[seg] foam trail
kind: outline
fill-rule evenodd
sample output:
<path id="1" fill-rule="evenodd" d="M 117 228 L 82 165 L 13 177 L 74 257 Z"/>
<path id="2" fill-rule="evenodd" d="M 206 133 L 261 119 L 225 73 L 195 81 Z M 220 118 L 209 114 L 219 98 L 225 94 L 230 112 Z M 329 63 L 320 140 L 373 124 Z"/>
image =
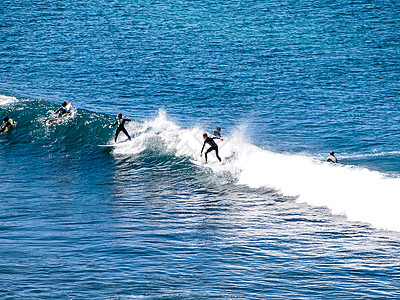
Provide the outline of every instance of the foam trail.
<path id="1" fill-rule="evenodd" d="M 242 132 L 239 130 L 224 141 L 218 141 L 221 156 L 226 164 L 218 164 L 213 151 L 209 157 L 210 165 L 214 172 L 229 172 L 237 180 L 237 184 L 247 185 L 254 188 L 269 187 L 278 190 L 284 195 L 297 197 L 297 201 L 305 202 L 311 205 L 329 207 L 334 214 L 345 214 L 349 220 L 367 222 L 378 228 L 400 231 L 400 219 L 398 215 L 400 204 L 400 178 L 387 178 L 383 174 L 363 168 L 326 163 L 309 157 L 276 153 L 262 149 L 244 140 Z M 117 147 L 114 152 L 118 154 L 135 154 L 150 148 L 156 148 L 163 152 L 167 151 L 179 157 L 186 157 L 200 161 L 199 156 L 203 141 L 202 137 L 203 129 L 198 127 L 187 129 L 183 129 L 168 119 L 164 111 L 160 111 L 157 118 L 141 123 L 131 123 L 127 131 L 134 132 L 136 136 L 131 143 L 123 147 Z"/>
<path id="2" fill-rule="evenodd" d="M 342 154 L 339 156 L 343 159 L 346 158 L 346 159 L 365 158 L 377 157 L 388 156 L 396 156 L 400 155 L 400 151 L 391 151 L 387 152 L 380 152 L 374 153 L 358 154 L 350 155 Z"/>

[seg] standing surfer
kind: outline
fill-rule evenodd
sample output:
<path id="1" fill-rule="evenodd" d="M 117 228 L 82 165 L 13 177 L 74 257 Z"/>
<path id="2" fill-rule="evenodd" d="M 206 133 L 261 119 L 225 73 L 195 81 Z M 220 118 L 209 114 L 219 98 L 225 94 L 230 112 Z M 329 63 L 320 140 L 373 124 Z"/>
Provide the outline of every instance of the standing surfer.
<path id="1" fill-rule="evenodd" d="M 117 120 L 109 127 L 111 128 L 118 124 L 115 134 L 115 138 L 114 140 L 115 144 L 117 142 L 117 138 L 119 134 L 121 131 L 127 136 L 130 141 L 131 139 L 131 138 L 124 126 L 124 123 L 127 121 L 131 121 L 131 119 L 124 118 L 122 117 L 122 113 L 118 113 L 117 116 Z"/>
<path id="2" fill-rule="evenodd" d="M 216 137 L 212 138 L 208 137 L 207 133 L 204 133 L 203 135 L 204 141 L 200 156 L 202 156 L 203 151 L 206 144 L 207 143 L 211 146 L 205 153 L 205 164 L 207 164 L 207 154 L 212 151 L 215 150 L 216 154 L 216 156 L 221 163 L 221 159 L 218 154 L 218 146 L 215 142 L 214 139 L 218 139 L 223 140 L 222 138 L 218 137 Z"/>

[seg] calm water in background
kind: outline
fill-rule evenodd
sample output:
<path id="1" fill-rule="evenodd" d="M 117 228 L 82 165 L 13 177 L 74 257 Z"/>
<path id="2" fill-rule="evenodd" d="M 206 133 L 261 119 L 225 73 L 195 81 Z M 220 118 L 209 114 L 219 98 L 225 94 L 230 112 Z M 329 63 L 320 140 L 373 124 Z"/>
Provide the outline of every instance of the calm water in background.
<path id="1" fill-rule="evenodd" d="M 400 98 L 400 4 L 395 1 L 237 1 L 230 3 L 219 1 L 15 1 L 5 0 L 0 5 L 0 116 L 7 114 L 19 122 L 14 130 L 0 136 L 0 294 L 3 299 L 32 298 L 102 299 L 155 298 L 166 299 L 247 298 L 398 298 L 400 294 L 400 220 L 397 216 L 400 206 Z M 210 168 L 199 167 L 190 160 L 199 158 L 202 131 L 212 132 L 218 124 L 227 140 L 219 143 L 224 165 L 217 164 L 212 153 Z M 117 111 L 132 119 L 127 128 L 134 137 L 132 144 L 105 150 L 96 145 L 112 143 L 113 131 L 106 126 L 114 121 Z M 62 101 L 72 101 L 74 108 L 72 114 L 57 126 L 48 127 L 44 125 Z M 330 150 L 334 150 L 342 164 L 335 166 L 322 163 Z"/>

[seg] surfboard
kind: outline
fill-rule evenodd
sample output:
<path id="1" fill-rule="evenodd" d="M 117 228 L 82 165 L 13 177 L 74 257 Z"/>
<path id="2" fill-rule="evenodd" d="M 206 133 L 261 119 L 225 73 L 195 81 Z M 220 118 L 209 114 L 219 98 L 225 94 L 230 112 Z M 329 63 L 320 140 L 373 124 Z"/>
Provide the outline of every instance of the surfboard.
<path id="1" fill-rule="evenodd" d="M 191 162 L 199 166 L 206 167 L 212 167 L 208 164 L 210 163 L 206 164 L 201 161 L 200 161 L 189 159 Z"/>
<path id="2" fill-rule="evenodd" d="M 110 144 L 98 145 L 100 147 L 116 147 L 125 145 L 129 143 L 130 142 L 132 141 L 129 140 L 124 141 L 119 143 Z"/>
<path id="3" fill-rule="evenodd" d="M 63 118 L 62 116 L 61 118 L 59 118 L 51 120 L 46 121 L 46 125 L 49 126 L 54 125 L 60 122 Z"/>
<path id="4" fill-rule="evenodd" d="M 103 145 L 98 145 L 98 147 L 115 147 L 118 145 L 116 144 L 107 144 Z"/>

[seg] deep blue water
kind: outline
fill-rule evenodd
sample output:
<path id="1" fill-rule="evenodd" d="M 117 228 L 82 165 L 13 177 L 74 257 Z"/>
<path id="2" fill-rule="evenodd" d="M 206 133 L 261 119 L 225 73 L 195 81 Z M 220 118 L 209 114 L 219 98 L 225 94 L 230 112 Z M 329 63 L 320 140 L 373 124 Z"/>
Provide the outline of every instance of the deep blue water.
<path id="1" fill-rule="evenodd" d="M 394 298 L 400 298 L 400 217 L 400 17 L 400 4 L 396 1 L 200 1 L 77 1 L 4 1 L 0 5 L 0 118 L 7 114 L 18 123 L 12 131 L 0 135 L 0 294 L 2 299 L 149 299 Z M 199 161 L 203 132 L 211 132 L 220 125 L 226 141 L 218 141 L 223 164 L 217 164 L 214 153 L 210 154 L 210 168 L 199 166 L 193 160 Z M 97 145 L 112 143 L 114 129 L 108 128 L 119 111 L 131 120 L 126 126 L 134 141 L 114 148 L 102 148 Z M 44 125 L 63 100 L 73 103 L 72 113 L 56 126 Z M 334 150 L 339 160 L 337 166 L 323 163 L 330 150 Z"/>

